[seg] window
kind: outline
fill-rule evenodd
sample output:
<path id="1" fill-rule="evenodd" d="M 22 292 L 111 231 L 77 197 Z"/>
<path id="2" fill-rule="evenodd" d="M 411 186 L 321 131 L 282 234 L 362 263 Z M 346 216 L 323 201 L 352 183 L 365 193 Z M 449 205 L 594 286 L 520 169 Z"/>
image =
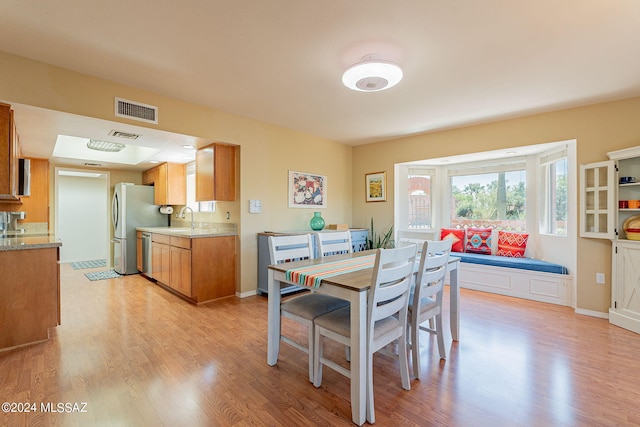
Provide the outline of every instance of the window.
<path id="1" fill-rule="evenodd" d="M 431 207 L 432 195 L 432 171 L 416 169 L 408 169 L 408 229 L 427 229 L 431 228 L 432 218 L 432 211 Z"/>
<path id="2" fill-rule="evenodd" d="M 512 164 L 455 170 L 449 170 L 451 195 L 451 201 L 450 218 L 452 227 L 477 226 L 522 231 L 526 230 L 526 166 L 524 162 L 517 162 Z"/>
<path id="3" fill-rule="evenodd" d="M 540 225 L 539 230 L 541 234 L 562 235 L 567 235 L 567 203 L 568 193 L 567 189 L 568 179 L 568 162 L 566 149 L 561 151 L 547 154 L 540 157 L 540 165 L 541 187 L 542 191 L 540 201 Z"/>
<path id="4" fill-rule="evenodd" d="M 215 201 L 200 202 L 196 202 L 195 197 L 195 163 L 193 162 L 186 165 L 186 171 L 187 197 L 187 202 L 186 206 L 190 207 L 195 212 L 215 212 Z"/>

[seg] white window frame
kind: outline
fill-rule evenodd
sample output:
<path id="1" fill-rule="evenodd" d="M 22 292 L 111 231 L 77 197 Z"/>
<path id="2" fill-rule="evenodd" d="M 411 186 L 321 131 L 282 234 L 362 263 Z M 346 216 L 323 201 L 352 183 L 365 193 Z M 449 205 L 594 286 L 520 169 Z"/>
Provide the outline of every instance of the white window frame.
<path id="1" fill-rule="evenodd" d="M 498 162 L 494 161 L 482 161 L 466 164 L 453 165 L 451 168 L 447 169 L 447 174 L 446 199 L 449 207 L 447 215 L 444 218 L 448 226 L 451 222 L 451 203 L 453 195 L 452 188 L 452 177 L 488 174 L 506 172 L 524 171 L 526 176 L 525 199 L 525 230 L 522 231 L 528 231 L 530 227 L 530 208 L 529 189 L 531 185 L 530 172 L 527 166 L 527 161 L 525 157 L 514 157 Z"/>
<path id="2" fill-rule="evenodd" d="M 568 210 L 569 206 L 567 206 L 567 213 L 566 226 L 563 233 L 554 232 L 551 228 L 554 221 L 550 218 L 553 213 L 552 207 L 555 203 L 555 200 L 551 200 L 552 196 L 551 187 L 552 180 L 551 173 L 556 169 L 551 165 L 555 165 L 559 160 L 566 160 L 567 176 L 569 178 L 569 157 L 566 147 L 559 150 L 554 150 L 539 154 L 538 160 L 539 174 L 540 179 L 539 183 L 540 195 L 538 202 L 539 215 L 538 232 L 542 235 L 549 235 L 563 237 L 568 236 L 568 229 L 570 225 L 568 218 Z M 569 181 L 567 184 L 567 202 L 568 204 Z"/>
<path id="3" fill-rule="evenodd" d="M 215 212 L 216 208 L 216 204 L 215 201 L 209 201 L 199 202 L 195 201 L 195 162 L 191 162 L 186 165 L 186 176 L 187 198 L 186 206 L 190 207 L 194 212 Z"/>

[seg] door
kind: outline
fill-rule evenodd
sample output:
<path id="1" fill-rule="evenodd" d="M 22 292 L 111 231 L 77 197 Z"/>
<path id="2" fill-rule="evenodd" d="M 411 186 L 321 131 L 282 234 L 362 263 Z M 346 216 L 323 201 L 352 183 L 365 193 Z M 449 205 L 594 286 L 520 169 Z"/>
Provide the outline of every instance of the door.
<path id="1" fill-rule="evenodd" d="M 636 242 L 629 242 L 617 241 L 614 245 L 614 274 L 612 288 L 612 303 L 609 315 L 610 324 L 611 323 L 640 334 L 640 243 Z"/>
<path id="2" fill-rule="evenodd" d="M 63 168 L 55 168 L 55 234 L 60 237 L 63 244 L 60 250 L 60 261 L 64 263 L 71 262 L 97 260 L 106 260 L 110 266 L 111 237 L 110 233 L 108 172 L 92 172 L 75 170 Z"/>

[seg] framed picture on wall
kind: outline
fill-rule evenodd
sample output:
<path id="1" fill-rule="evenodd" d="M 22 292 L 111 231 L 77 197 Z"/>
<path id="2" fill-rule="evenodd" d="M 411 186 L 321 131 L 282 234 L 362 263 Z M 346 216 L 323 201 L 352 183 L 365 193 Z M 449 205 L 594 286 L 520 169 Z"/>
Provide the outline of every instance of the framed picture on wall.
<path id="1" fill-rule="evenodd" d="M 386 172 L 365 173 L 365 175 L 366 202 L 382 202 L 386 201 Z"/>
<path id="2" fill-rule="evenodd" d="M 288 190 L 288 206 L 291 208 L 327 208 L 327 176 L 303 172 L 289 171 Z"/>

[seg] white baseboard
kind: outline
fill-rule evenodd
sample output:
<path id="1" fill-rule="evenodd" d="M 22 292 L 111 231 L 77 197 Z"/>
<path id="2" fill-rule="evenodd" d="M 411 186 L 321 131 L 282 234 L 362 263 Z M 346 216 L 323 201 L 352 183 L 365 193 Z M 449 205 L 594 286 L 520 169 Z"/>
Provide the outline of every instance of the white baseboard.
<path id="1" fill-rule="evenodd" d="M 236 297 L 241 298 L 249 297 L 252 296 L 257 295 L 257 290 L 254 290 L 242 293 L 236 292 Z"/>
<path id="2" fill-rule="evenodd" d="M 577 308 L 575 310 L 576 315 L 577 314 L 585 315 L 587 316 L 608 319 L 609 317 L 608 313 L 598 312 L 599 311 L 588 310 Z"/>

